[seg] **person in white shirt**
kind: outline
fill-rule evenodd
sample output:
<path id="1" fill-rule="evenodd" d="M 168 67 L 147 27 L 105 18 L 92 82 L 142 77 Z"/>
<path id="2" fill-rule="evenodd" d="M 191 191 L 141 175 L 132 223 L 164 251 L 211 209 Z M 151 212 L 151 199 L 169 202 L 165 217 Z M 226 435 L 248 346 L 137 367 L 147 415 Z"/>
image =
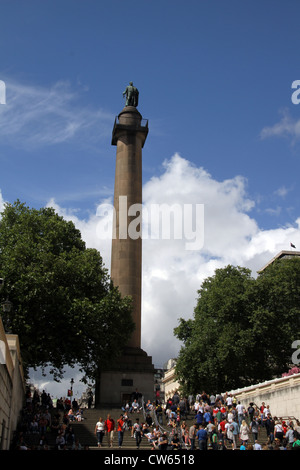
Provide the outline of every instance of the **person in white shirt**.
<path id="1" fill-rule="evenodd" d="M 132 407 L 131 408 L 133 412 L 135 412 L 139 413 L 140 409 L 139 405 L 136 399 L 135 399 L 132 404 Z"/>
<path id="2" fill-rule="evenodd" d="M 231 408 L 233 404 L 233 400 L 232 395 L 229 395 L 226 400 L 226 403 L 229 408 Z"/>
<path id="3" fill-rule="evenodd" d="M 96 424 L 95 429 L 94 433 L 95 432 L 97 439 L 98 447 L 101 447 L 102 445 L 103 438 L 105 431 L 105 425 L 102 417 L 101 416 Z"/>
<path id="4" fill-rule="evenodd" d="M 285 436 L 287 440 L 287 444 L 289 448 L 292 448 L 294 441 L 294 431 L 292 427 L 290 426 L 288 426 L 288 429 Z"/>
<path id="5" fill-rule="evenodd" d="M 194 411 L 197 413 L 199 409 L 200 406 L 199 401 L 196 401 L 194 404 Z"/>
<path id="6" fill-rule="evenodd" d="M 262 448 L 260 444 L 259 444 L 257 440 L 256 440 L 253 446 L 253 450 L 262 450 Z"/>
<path id="7" fill-rule="evenodd" d="M 264 417 L 265 418 L 267 418 L 269 414 L 270 415 L 271 415 L 270 408 L 268 404 L 264 409 L 263 411 Z"/>
<path id="8" fill-rule="evenodd" d="M 233 421 L 234 417 L 232 412 L 230 411 L 232 410 L 229 410 L 227 416 L 228 421 L 231 422 Z"/>
<path id="9" fill-rule="evenodd" d="M 236 406 L 236 409 L 238 414 L 238 418 L 239 426 L 241 426 L 242 421 L 244 418 L 245 409 L 244 404 L 243 406 L 240 402 L 240 400 Z"/>

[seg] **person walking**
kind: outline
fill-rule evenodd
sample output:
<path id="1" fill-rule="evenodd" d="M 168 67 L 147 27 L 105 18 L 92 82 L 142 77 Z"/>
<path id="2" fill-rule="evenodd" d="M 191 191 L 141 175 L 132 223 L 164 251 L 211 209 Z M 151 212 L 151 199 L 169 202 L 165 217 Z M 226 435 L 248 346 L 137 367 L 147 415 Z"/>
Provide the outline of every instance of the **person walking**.
<path id="1" fill-rule="evenodd" d="M 189 432 L 190 450 L 195 450 L 195 442 L 197 430 L 197 425 L 195 424 L 194 423 L 191 427 L 190 425 Z"/>
<path id="2" fill-rule="evenodd" d="M 218 437 L 217 430 L 215 427 L 212 432 L 211 441 L 212 446 L 212 450 L 218 450 Z"/>
<path id="3" fill-rule="evenodd" d="M 245 409 L 244 405 L 239 402 L 241 401 L 238 401 L 238 403 L 236 407 L 237 412 L 238 416 L 238 423 L 240 427 L 242 424 L 242 422 L 245 418 Z"/>
<path id="4" fill-rule="evenodd" d="M 232 424 L 232 435 L 233 449 L 236 450 L 238 446 L 238 440 L 239 430 L 239 426 L 237 422 L 235 421 L 234 421 L 230 424 Z"/>
<path id="5" fill-rule="evenodd" d="M 250 423 L 250 429 L 252 432 L 253 440 L 254 444 L 256 440 L 257 441 L 258 438 L 259 426 L 258 422 L 254 417 Z"/>
<path id="6" fill-rule="evenodd" d="M 108 414 L 104 424 L 105 424 L 105 432 L 107 436 L 107 442 L 109 447 L 113 447 L 113 441 L 114 435 L 115 423 L 113 419 L 111 418 L 110 414 Z"/>
<path id="7" fill-rule="evenodd" d="M 207 450 L 207 432 L 203 425 L 200 425 L 197 435 L 198 440 L 199 450 Z"/>
<path id="8" fill-rule="evenodd" d="M 245 420 L 242 420 L 242 422 L 240 428 L 240 437 L 243 442 L 247 443 L 249 439 L 249 431 L 250 431 L 248 426 Z"/>
<path id="9" fill-rule="evenodd" d="M 250 422 L 252 422 L 254 417 L 254 414 L 255 410 L 253 405 L 255 404 L 252 402 L 248 404 L 250 405 L 249 406 L 247 412 L 248 410 L 248 414 Z"/>
<path id="10" fill-rule="evenodd" d="M 137 449 L 139 449 L 141 443 L 142 437 L 142 427 L 140 423 L 139 422 L 139 417 L 138 419 L 137 417 L 136 422 L 133 426 L 133 431 L 135 436 Z"/>
<path id="11" fill-rule="evenodd" d="M 288 429 L 285 436 L 287 441 L 287 446 L 290 450 L 292 448 L 294 441 L 294 430 L 292 426 L 288 426 Z"/>
<path id="12" fill-rule="evenodd" d="M 274 433 L 274 439 L 278 439 L 280 442 L 281 443 L 283 439 L 284 435 L 284 433 L 282 423 L 281 421 L 277 421 L 275 422 Z"/>
<path id="13" fill-rule="evenodd" d="M 124 431 L 125 422 L 124 421 L 122 413 L 117 421 L 118 427 L 117 426 L 118 438 L 118 444 L 119 448 L 121 448 L 123 443 Z"/>
<path id="14" fill-rule="evenodd" d="M 267 436 L 271 444 L 273 443 L 274 439 L 274 431 L 275 423 L 274 419 L 270 416 L 268 416 L 265 422 L 265 429 L 266 427 Z"/>

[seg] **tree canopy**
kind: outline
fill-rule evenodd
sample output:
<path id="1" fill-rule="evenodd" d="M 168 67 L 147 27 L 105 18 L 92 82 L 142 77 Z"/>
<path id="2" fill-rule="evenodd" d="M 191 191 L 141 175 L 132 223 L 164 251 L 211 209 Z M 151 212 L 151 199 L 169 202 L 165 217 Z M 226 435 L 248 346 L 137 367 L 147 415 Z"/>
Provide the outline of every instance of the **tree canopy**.
<path id="1" fill-rule="evenodd" d="M 87 249 L 79 231 L 72 222 L 65 221 L 53 208 L 32 209 L 19 201 L 6 205 L 0 219 L 0 277 L 4 279 L 2 301 L 7 298 L 13 303 L 13 310 L 9 313 L 1 313 L 5 329 L 18 335 L 25 369 L 52 366 L 52 373 L 56 379 L 61 377 L 64 366 L 80 365 L 88 378 L 95 378 L 99 367 L 103 367 L 119 355 L 134 327 L 131 315 L 131 298 L 122 298 L 117 288 L 113 286 L 99 252 L 94 249 Z"/>
<path id="2" fill-rule="evenodd" d="M 176 337 L 183 342 L 177 361 L 176 371 L 183 390 L 189 393 L 196 393 L 203 389 L 211 393 L 226 391 L 270 379 L 287 370 L 291 363 L 292 350 L 291 345 L 294 340 L 299 339 L 300 327 L 300 259 L 285 259 L 272 264 L 254 280 L 249 269 L 230 266 L 216 270 L 214 276 L 207 278 L 200 288 L 193 318 L 188 320 L 180 319 L 179 325 L 174 331 Z"/>

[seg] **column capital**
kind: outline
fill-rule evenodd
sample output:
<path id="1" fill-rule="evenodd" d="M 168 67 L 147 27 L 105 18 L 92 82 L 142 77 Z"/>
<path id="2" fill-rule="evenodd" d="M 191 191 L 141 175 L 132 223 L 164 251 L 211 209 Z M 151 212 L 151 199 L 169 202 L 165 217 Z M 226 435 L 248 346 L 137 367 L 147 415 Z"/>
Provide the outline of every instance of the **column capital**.
<path id="1" fill-rule="evenodd" d="M 123 108 L 123 109 L 115 119 L 112 135 L 111 145 L 117 145 L 117 142 L 122 135 L 129 134 L 138 134 L 141 138 L 143 147 L 147 137 L 149 129 L 148 128 L 148 120 L 143 118 L 142 116 L 136 108 L 132 106 L 127 106 Z"/>

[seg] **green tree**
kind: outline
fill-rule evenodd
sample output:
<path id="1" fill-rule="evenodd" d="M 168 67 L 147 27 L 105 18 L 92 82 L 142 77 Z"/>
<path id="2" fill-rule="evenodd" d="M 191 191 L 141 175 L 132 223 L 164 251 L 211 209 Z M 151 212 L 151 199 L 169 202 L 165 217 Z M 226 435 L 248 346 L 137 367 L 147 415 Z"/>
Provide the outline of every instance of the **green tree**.
<path id="1" fill-rule="evenodd" d="M 184 391 L 195 393 L 204 390 L 215 393 L 245 386 L 273 378 L 287 371 L 291 364 L 292 342 L 299 339 L 300 331 L 300 258 L 279 260 L 271 265 L 255 279 L 251 278 L 250 271 L 244 268 L 230 266 L 216 270 L 215 275 L 205 280 L 200 288 L 193 319 L 188 320 L 180 319 L 179 325 L 174 331 L 176 337 L 183 342 L 177 361 L 176 371 Z"/>
<path id="2" fill-rule="evenodd" d="M 248 302 L 248 293 L 253 282 L 249 270 L 243 268 L 229 266 L 225 268 L 216 270 L 215 275 L 206 279 L 198 292 L 198 299 L 194 314 L 194 319 L 186 321 L 181 318 L 179 326 L 175 330 L 175 334 L 184 344 L 180 351 L 176 367 L 177 373 L 187 392 L 197 392 L 201 389 L 211 392 L 221 391 L 238 384 L 242 379 L 244 383 L 248 381 L 248 372 L 245 367 L 246 356 L 251 343 L 250 306 Z"/>
<path id="3" fill-rule="evenodd" d="M 25 369 L 52 366 L 52 372 L 55 379 L 59 379 L 62 375 L 64 366 L 80 365 L 88 378 L 97 378 L 98 369 L 118 357 L 128 337 L 134 329 L 131 313 L 131 299 L 122 298 L 117 288 L 113 287 L 99 252 L 94 249 L 87 249 L 81 235 L 72 222 L 67 222 L 55 212 L 53 208 L 31 209 L 19 201 L 6 205 L 0 221 L 0 277 L 5 279 L 1 300 L 8 298 L 14 305 L 11 314 L 1 314 L 6 329 L 19 336 L 22 357 Z"/>
<path id="4" fill-rule="evenodd" d="M 300 339 L 300 258 L 296 257 L 290 258 L 282 258 L 276 260 L 260 273 L 255 284 L 255 307 L 253 311 L 252 320 L 253 329 L 256 334 L 256 340 L 258 344 L 262 345 L 262 356 L 265 372 L 265 379 L 280 375 L 288 370 L 292 363 L 291 357 L 293 353 L 292 342 Z"/>

